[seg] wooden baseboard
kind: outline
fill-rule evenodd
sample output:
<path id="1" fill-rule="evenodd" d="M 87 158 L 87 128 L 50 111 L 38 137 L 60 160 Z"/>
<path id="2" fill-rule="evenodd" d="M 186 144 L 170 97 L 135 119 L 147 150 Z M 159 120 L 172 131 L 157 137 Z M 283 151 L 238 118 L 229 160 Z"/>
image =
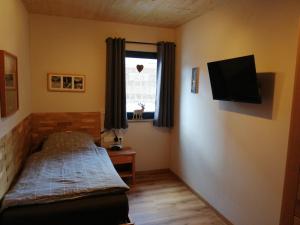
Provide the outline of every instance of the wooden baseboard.
<path id="1" fill-rule="evenodd" d="M 173 171 L 169 170 L 172 174 L 178 178 L 182 183 L 202 201 L 211 209 L 223 220 L 223 222 L 227 224 L 228 225 L 235 225 L 232 223 L 216 209 L 206 200 L 197 192 L 189 185 L 176 174 Z"/>

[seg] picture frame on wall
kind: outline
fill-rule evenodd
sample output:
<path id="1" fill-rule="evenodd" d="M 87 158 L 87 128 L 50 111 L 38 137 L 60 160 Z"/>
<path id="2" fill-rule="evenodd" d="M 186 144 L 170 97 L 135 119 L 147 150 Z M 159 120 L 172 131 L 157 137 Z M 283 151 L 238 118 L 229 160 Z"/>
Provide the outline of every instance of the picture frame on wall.
<path id="1" fill-rule="evenodd" d="M 10 74 L 5 74 L 5 88 L 9 90 L 15 90 L 17 86 L 16 83 L 16 74 L 14 73 L 8 73 Z"/>
<path id="2" fill-rule="evenodd" d="M 18 83 L 18 63 L 17 56 L 14 55 L 6 51 L 2 50 L 0 50 L 0 99 L 1 117 L 7 117 L 15 113 L 19 108 Z"/>
<path id="3" fill-rule="evenodd" d="M 49 91 L 68 92 L 85 92 L 85 75 L 72 74 L 52 73 L 48 73 L 47 76 L 47 83 L 48 89 Z"/>
<path id="4" fill-rule="evenodd" d="M 191 93 L 198 93 L 199 79 L 199 68 L 197 67 L 193 67 L 195 68 L 192 68 L 191 86 Z"/>

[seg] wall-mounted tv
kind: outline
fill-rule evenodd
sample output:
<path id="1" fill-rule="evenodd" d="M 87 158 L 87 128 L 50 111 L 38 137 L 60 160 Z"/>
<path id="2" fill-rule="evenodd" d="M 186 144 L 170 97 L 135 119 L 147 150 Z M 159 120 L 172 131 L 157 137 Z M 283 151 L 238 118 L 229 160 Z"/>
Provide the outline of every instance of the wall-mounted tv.
<path id="1" fill-rule="evenodd" d="M 211 85 L 212 89 L 213 99 L 217 100 L 232 101 L 252 103 L 261 104 L 261 98 L 257 80 L 254 55 L 250 55 L 246 56 L 235 58 L 212 62 L 208 62 L 208 68 Z"/>

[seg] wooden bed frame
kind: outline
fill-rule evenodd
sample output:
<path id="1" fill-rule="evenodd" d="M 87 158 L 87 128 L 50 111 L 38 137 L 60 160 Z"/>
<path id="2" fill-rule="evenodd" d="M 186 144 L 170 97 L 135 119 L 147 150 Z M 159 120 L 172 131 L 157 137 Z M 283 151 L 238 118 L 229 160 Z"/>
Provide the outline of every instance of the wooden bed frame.
<path id="1" fill-rule="evenodd" d="M 31 146 L 39 146 L 46 139 L 48 135 L 55 132 L 66 131 L 79 131 L 87 133 L 94 137 L 94 141 L 100 144 L 101 136 L 101 112 L 69 112 L 67 113 L 35 113 L 31 114 L 30 119 Z M 125 223 L 122 225 L 133 225 L 133 223 Z M 101 223 L 101 218 L 99 218 L 99 223 Z"/>
<path id="2" fill-rule="evenodd" d="M 101 129 L 101 112 L 68 112 L 66 113 L 33 113 L 31 116 L 32 125 L 31 126 L 31 142 L 32 146 L 37 146 L 50 134 L 55 132 L 64 131 L 79 131 L 87 133 L 94 137 L 95 141 L 100 144 L 101 134 L 100 135 Z"/>

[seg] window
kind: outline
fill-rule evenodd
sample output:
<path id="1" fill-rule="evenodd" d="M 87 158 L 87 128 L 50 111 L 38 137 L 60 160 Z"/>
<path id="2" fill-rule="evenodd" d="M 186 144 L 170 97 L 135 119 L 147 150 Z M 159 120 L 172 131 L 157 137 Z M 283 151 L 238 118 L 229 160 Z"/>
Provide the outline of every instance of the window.
<path id="1" fill-rule="evenodd" d="M 148 52 L 126 51 L 126 58 L 125 62 L 126 68 L 126 106 L 128 119 L 132 119 L 134 110 L 141 109 L 141 104 L 145 105 L 143 116 L 143 119 L 153 119 L 154 117 L 155 106 L 156 90 L 156 84 L 157 62 L 157 53 Z"/>

